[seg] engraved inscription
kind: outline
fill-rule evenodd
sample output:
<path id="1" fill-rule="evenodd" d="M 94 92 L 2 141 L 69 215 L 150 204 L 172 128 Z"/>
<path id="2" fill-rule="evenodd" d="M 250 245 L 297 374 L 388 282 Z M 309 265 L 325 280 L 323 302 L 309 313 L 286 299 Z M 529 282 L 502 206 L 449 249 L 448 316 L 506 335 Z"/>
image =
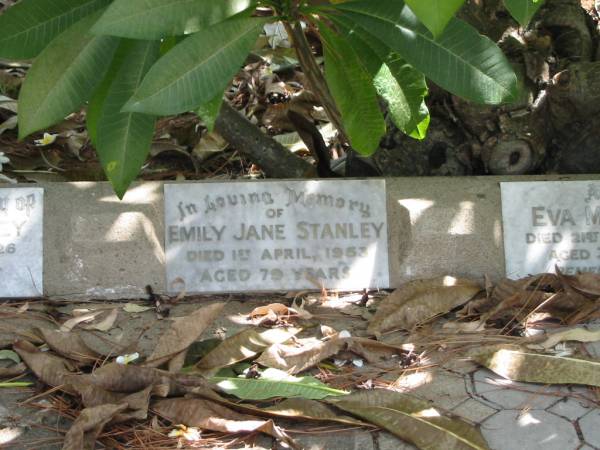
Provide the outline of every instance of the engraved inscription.
<path id="1" fill-rule="evenodd" d="M 329 288 L 350 289 L 372 287 L 386 287 L 389 283 L 387 241 L 387 217 L 385 199 L 385 185 L 383 180 L 308 181 L 229 183 L 172 184 L 165 186 L 165 241 L 167 252 L 167 274 L 169 290 L 175 291 L 175 280 L 184 280 L 187 292 L 282 290 L 325 287 Z"/>
<path id="2" fill-rule="evenodd" d="M 42 295 L 42 278 L 43 256 L 42 248 L 43 190 L 39 188 L 2 188 L 0 192 L 0 280 L 0 297 L 15 297 L 38 296 Z"/>
<path id="3" fill-rule="evenodd" d="M 556 266 L 565 274 L 585 272 L 600 273 L 600 181 L 562 181 L 560 182 L 535 182 L 501 183 L 503 216 L 507 275 L 512 278 L 543 272 L 554 272 Z"/>

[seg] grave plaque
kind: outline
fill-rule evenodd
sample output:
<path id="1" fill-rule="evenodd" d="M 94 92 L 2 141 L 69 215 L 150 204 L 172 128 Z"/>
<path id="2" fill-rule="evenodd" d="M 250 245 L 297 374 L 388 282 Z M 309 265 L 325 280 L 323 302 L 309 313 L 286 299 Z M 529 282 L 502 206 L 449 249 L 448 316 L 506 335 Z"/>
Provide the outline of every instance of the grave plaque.
<path id="1" fill-rule="evenodd" d="M 0 297 L 18 297 L 39 296 L 43 295 L 43 188 L 2 188 L 0 192 Z"/>
<path id="2" fill-rule="evenodd" d="M 553 272 L 556 265 L 563 273 L 572 274 L 580 272 L 600 273 L 600 181 L 553 181 L 551 182 L 515 182 L 501 183 L 506 271 L 508 277 L 513 278 L 544 272 Z"/>
<path id="3" fill-rule="evenodd" d="M 170 292 L 178 292 L 184 283 L 187 292 L 249 291 L 313 289 L 323 286 L 332 289 L 360 289 L 368 287 L 385 287 L 389 286 L 385 180 L 324 180 L 169 184 L 165 185 L 165 237 L 167 268 L 167 287 Z"/>

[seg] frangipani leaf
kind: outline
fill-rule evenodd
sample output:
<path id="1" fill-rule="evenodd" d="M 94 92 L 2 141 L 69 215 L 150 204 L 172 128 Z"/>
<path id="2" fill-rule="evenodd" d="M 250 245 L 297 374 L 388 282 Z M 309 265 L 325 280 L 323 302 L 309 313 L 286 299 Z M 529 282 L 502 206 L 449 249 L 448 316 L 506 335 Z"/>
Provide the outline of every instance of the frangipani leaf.
<path id="1" fill-rule="evenodd" d="M 100 14 L 96 13 L 81 20 L 53 40 L 35 60 L 23 83 L 19 98 L 19 135 L 21 139 L 34 132 L 48 127 L 56 123 L 83 105 L 105 74 L 119 41 L 117 38 L 106 36 L 92 36 L 88 31 Z"/>
<path id="2" fill-rule="evenodd" d="M 258 18 L 237 18 L 223 22 L 202 30 L 185 39 L 160 59 L 149 71 L 138 90 L 125 106 L 124 111 L 161 115 L 176 114 L 193 110 L 205 103 L 212 100 L 223 91 L 231 79 L 240 68 L 249 52 L 255 43 L 265 21 Z"/>
<path id="3" fill-rule="evenodd" d="M 434 36 L 439 36 L 452 18 L 466 0 L 406 0 L 406 2 L 422 23 L 431 31 Z"/>
<path id="4" fill-rule="evenodd" d="M 500 49 L 488 38 L 481 35 L 471 26 L 457 19 L 452 19 L 442 35 L 437 39 L 421 24 L 407 5 L 401 0 L 387 0 L 383 2 L 373 2 L 365 0 L 354 1 L 335 6 L 349 19 L 360 25 L 371 34 L 383 42 L 415 68 L 420 71 L 437 84 L 454 94 L 478 103 L 493 104 L 513 101 L 518 95 L 518 84 L 516 75 L 512 67 Z"/>
<path id="5" fill-rule="evenodd" d="M 520 25 L 527 26 L 532 18 L 543 3 L 544 0 L 504 0 L 504 4 L 514 19 L 518 21 Z"/>
<path id="6" fill-rule="evenodd" d="M 190 34 L 231 17 L 255 5 L 255 0 L 220 0 L 216 1 L 204 0 L 115 0 L 94 27 L 93 32 L 97 34 L 105 34 L 137 39 L 158 40 L 167 36 Z"/>
<path id="7" fill-rule="evenodd" d="M 111 0 L 54 0 L 50 2 L 46 0 L 23 0 L 9 8 L 0 15 L 0 57 L 7 59 L 30 59 L 36 57 L 48 44 L 53 39 L 72 25 L 84 17 L 108 5 Z"/>

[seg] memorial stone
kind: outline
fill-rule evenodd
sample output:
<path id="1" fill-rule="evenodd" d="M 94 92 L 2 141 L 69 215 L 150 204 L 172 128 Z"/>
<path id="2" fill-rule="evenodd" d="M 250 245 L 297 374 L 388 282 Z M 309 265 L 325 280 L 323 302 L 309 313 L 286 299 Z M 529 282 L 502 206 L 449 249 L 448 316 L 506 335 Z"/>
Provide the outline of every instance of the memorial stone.
<path id="1" fill-rule="evenodd" d="M 39 296 L 43 295 L 43 188 L 2 188 L 0 192 L 0 298 Z"/>
<path id="2" fill-rule="evenodd" d="M 517 278 L 544 272 L 554 272 L 556 267 L 565 274 L 584 272 L 600 273 L 600 181 L 549 181 L 547 182 L 515 182 L 501 183 L 502 209 L 503 217 L 506 270 L 508 278 Z"/>
<path id="3" fill-rule="evenodd" d="M 165 184 L 165 239 L 167 274 L 167 290 L 177 292 L 183 288 L 188 292 L 258 291 L 326 288 L 336 289 L 385 288 L 389 285 L 387 215 L 384 180 L 326 180 Z"/>

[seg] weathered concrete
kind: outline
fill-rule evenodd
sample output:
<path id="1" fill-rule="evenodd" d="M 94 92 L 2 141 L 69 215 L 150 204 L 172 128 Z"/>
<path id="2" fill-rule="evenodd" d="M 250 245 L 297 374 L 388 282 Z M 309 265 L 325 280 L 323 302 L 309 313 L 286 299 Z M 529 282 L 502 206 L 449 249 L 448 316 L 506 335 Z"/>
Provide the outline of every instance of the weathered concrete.
<path id="1" fill-rule="evenodd" d="M 40 185 L 45 188 L 44 247 L 44 293 L 50 297 L 125 298 L 143 295 L 145 285 L 152 285 L 156 292 L 166 293 L 165 279 L 163 182 L 150 182 L 134 185 L 122 201 L 118 200 L 107 183 L 78 182 Z M 389 229 L 390 287 L 394 287 L 409 279 L 451 274 L 463 276 L 481 277 L 485 274 L 497 278 L 504 276 L 504 259 L 499 181 L 598 179 L 593 176 L 561 176 L 557 177 L 534 177 L 402 178 L 386 179 Z"/>

